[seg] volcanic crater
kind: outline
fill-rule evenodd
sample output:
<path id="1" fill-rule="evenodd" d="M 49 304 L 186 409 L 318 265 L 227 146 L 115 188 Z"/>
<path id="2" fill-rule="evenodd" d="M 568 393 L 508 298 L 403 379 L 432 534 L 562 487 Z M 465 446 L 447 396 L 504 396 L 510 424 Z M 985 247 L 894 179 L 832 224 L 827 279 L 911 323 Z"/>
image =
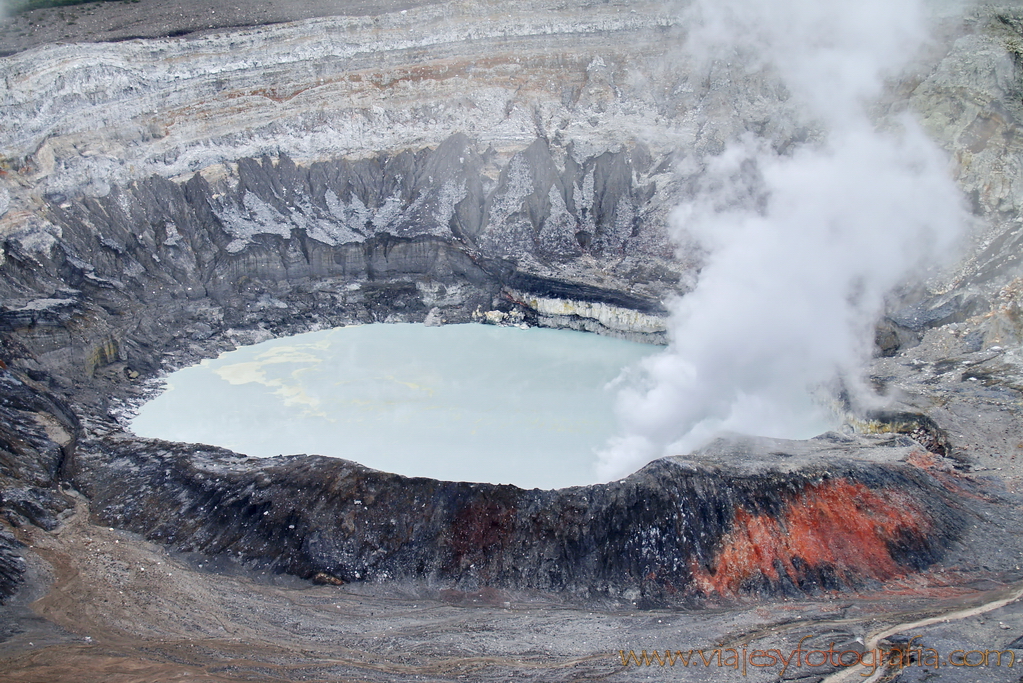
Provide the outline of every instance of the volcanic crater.
<path id="1" fill-rule="evenodd" d="M 218 22 L 205 27 L 166 17 L 155 0 L 80 6 L 89 31 L 28 45 L 15 27 L 54 20 L 56 10 L 37 10 L 7 20 L 0 95 L 0 513 L 0 596 L 5 599 L 3 666 L 15 680 L 57 680 L 74 666 L 101 681 L 142 666 L 153 681 L 187 672 L 199 680 L 456 678 L 468 670 L 482 678 L 624 675 L 610 654 L 669 632 L 649 622 L 656 613 L 692 642 L 720 642 L 724 633 L 798 641 L 793 613 L 833 628 L 835 599 L 846 601 L 843 637 L 853 642 L 871 623 L 993 600 L 1023 579 L 1019 566 L 1020 228 L 1021 14 L 1008 7 L 939 15 L 935 43 L 889 88 L 876 116 L 882 125 L 912 111 L 949 157 L 951 172 L 973 204 L 976 236 L 956 268 L 892 295 L 867 374 L 889 399 L 883 409 L 844 402 L 847 427 L 804 442 L 729 435 L 694 453 L 659 459 L 617 482 L 555 490 L 410 478 L 311 454 L 259 459 L 208 446 L 139 438 L 126 429 L 128 414 L 157 391 L 164 374 L 243 344 L 341 325 L 436 320 L 567 328 L 664 345 L 670 297 L 685 296 L 698 282 L 703 254 L 669 236 L 670 211 L 700 191 L 706 158 L 746 134 L 782 150 L 817 140 L 822 132 L 801 116 L 775 73 L 723 62 L 701 63 L 670 48 L 687 36 L 683 16 L 659 3 L 389 3 L 263 22 L 243 21 L 251 6 L 213 4 Z M 405 660 L 337 624 L 390 629 L 362 603 L 392 615 Z M 528 645 L 526 616 L 560 633 L 544 650 Z M 498 633 L 471 643 L 456 640 L 479 617 Z M 166 566 L 166 577 L 143 585 L 142 569 Z M 1015 633 L 1023 622 L 1010 605 L 1002 618 Z M 451 631 L 417 610 L 432 603 Z"/>

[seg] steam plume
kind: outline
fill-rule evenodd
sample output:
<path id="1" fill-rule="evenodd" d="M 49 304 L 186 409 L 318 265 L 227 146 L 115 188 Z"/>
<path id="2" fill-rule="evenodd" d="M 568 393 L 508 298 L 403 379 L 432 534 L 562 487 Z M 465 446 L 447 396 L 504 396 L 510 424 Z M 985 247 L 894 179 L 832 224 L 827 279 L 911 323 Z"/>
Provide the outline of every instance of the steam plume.
<path id="1" fill-rule="evenodd" d="M 671 304 L 669 349 L 646 362 L 619 393 L 620 434 L 601 455 L 600 474 L 605 480 L 623 476 L 654 458 L 693 451 L 724 430 L 803 439 L 819 420 L 807 389 L 840 378 L 852 383 L 870 354 L 873 326 L 882 311 L 886 291 L 953 246 L 966 220 L 957 188 L 948 176 L 946 158 L 908 116 L 885 132 L 877 130 L 866 109 L 881 94 L 884 77 L 905 65 L 926 38 L 924 14 L 919 0 L 696 0 L 689 18 L 694 30 L 687 46 L 697 61 L 740 60 L 750 69 L 774 72 L 821 137 L 782 155 L 769 142 L 749 135 L 731 144 L 721 155 L 701 160 L 702 173 L 696 198 L 675 210 L 671 226 L 679 242 L 695 240 L 709 252 L 695 290 Z"/>

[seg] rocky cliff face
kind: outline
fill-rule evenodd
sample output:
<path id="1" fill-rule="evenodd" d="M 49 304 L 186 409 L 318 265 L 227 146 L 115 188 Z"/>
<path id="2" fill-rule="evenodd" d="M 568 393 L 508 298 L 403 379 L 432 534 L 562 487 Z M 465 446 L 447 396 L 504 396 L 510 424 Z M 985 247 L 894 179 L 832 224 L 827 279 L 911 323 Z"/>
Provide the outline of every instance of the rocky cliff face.
<path id="1" fill-rule="evenodd" d="M 870 585 L 930 566 L 961 535 L 968 510 L 955 500 L 973 486 L 954 474 L 938 477 L 900 459 L 919 460 L 927 453 L 910 439 L 860 440 L 832 435 L 810 444 L 761 441 L 719 444 L 691 460 L 660 460 L 621 482 L 553 491 L 525 491 L 515 487 L 410 479 L 367 469 L 343 460 L 303 456 L 255 461 L 208 448 L 109 438 L 93 442 L 78 452 L 78 476 L 102 520 L 195 552 L 241 555 L 257 566 L 313 578 L 353 581 L 419 580 L 475 591 L 488 586 L 551 591 L 583 598 L 630 599 L 650 606 L 692 601 L 701 597 L 783 593 L 788 595 Z M 783 468 L 774 463 L 782 454 L 791 459 Z"/>
<path id="2" fill-rule="evenodd" d="M 965 529 L 975 485 L 948 467 L 967 468 L 973 453 L 995 458 L 1002 445 L 964 427 L 966 408 L 996 399 L 926 379 L 898 355 L 923 340 L 916 360 L 935 371 L 977 363 L 997 339 L 1019 341 L 1016 235 L 1019 228 L 1019 12 L 995 10 L 943 23 L 946 39 L 891 91 L 878 120 L 913 108 L 951 155 L 951 166 L 974 203 L 979 232 L 958 272 L 897 302 L 879 338 L 892 362 L 877 372 L 876 383 L 900 388 L 912 420 L 871 422 L 871 429 L 909 432 L 917 441 L 850 438 L 808 444 L 722 445 L 699 461 L 661 461 L 618 483 L 552 492 L 406 479 L 315 456 L 258 461 L 212 449 L 139 440 L 123 431 L 117 416 L 153 389 L 145 380 L 236 345 L 325 326 L 424 319 L 432 308 L 451 322 L 510 311 L 530 322 L 663 341 L 663 298 L 689 291 L 701 256 L 670 241 L 668 212 L 699 185 L 704 157 L 745 133 L 783 149 L 815 137 L 814 123 L 802 121 L 771 74 L 724 63 L 697 64 L 665 51 L 686 29 L 660 6 L 615 2 L 576 5 L 454 3 L 169 39 L 45 46 L 0 59 L 6 86 L 0 93 L 0 301 L 0 412 L 0 502 L 10 525 L 54 528 L 70 505 L 65 483 L 89 494 L 95 519 L 189 550 L 237 555 L 256 566 L 343 581 L 413 579 L 466 588 L 501 586 L 666 603 L 719 595 L 815 592 L 883 582 L 932 565 L 962 544 L 982 543 Z M 21 573 L 16 539 L 0 534 L 0 592 L 8 596 Z M 982 378 L 1005 385 L 1017 366 L 1006 356 L 1006 367 Z M 934 341 L 955 322 L 955 348 Z M 997 400 L 1001 407 L 1019 399 L 1012 382 Z"/>

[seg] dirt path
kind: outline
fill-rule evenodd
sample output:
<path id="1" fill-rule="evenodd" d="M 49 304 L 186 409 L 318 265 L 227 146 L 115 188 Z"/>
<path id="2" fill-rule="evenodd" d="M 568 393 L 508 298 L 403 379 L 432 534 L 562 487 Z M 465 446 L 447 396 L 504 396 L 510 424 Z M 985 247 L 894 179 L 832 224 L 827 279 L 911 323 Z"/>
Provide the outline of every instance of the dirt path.
<path id="1" fill-rule="evenodd" d="M 1001 608 L 1023 598 L 1023 581 L 992 593 L 982 604 L 940 613 L 932 616 L 896 624 L 875 632 L 865 639 L 864 647 L 866 651 L 876 650 L 880 643 L 893 636 L 937 624 L 957 621 L 990 612 Z M 871 667 L 853 666 L 839 671 L 823 679 L 822 683 L 846 683 L 850 681 L 862 681 L 866 683 L 874 683 L 887 673 L 886 668 L 878 668 L 869 676 L 865 676 L 865 670 Z"/>

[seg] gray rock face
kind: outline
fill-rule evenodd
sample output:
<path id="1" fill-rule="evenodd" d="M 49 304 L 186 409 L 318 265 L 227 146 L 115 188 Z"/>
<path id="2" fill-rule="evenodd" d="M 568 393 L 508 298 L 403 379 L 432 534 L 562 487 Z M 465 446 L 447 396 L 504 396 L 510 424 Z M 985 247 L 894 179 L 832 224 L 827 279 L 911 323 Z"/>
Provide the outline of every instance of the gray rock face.
<path id="1" fill-rule="evenodd" d="M 45 530 L 54 530 L 58 525 L 60 515 L 71 507 L 69 500 L 58 487 L 58 482 L 65 480 L 69 474 L 67 467 L 75 452 L 79 423 L 74 411 L 42 385 L 25 376 L 16 377 L 8 369 L 0 369 L 0 502 L 0 517 L 9 525 L 16 528 L 32 525 Z M 5 529 L 0 534 L 0 600 L 6 600 L 14 593 L 17 583 L 25 570 L 24 545 Z"/>
<path id="2" fill-rule="evenodd" d="M 571 157 L 558 169 L 546 141 L 537 140 L 511 159 L 495 181 L 488 180 L 478 146 L 462 134 L 454 134 L 436 148 L 356 160 L 342 159 L 299 167 L 288 157 L 240 160 L 230 168 L 197 174 L 180 184 L 155 176 L 123 188 L 114 185 L 104 197 L 69 199 L 60 194 L 48 196 L 48 220 L 72 234 L 96 233 L 95 244 L 81 244 L 84 254 L 99 246 L 111 252 L 107 262 L 120 258 L 119 271 L 130 278 L 143 274 L 146 265 L 119 255 L 136 239 L 149 252 L 173 255 L 201 246 L 193 241 L 196 231 L 213 232 L 209 246 L 225 252 L 225 259 L 276 237 L 286 241 L 296 235 L 307 271 L 292 257 L 286 265 L 292 277 L 329 275 L 334 269 L 315 252 L 330 247 L 346 248 L 350 255 L 332 257 L 338 274 L 357 279 L 359 270 L 387 276 L 392 268 L 382 263 L 361 262 L 356 254 L 368 240 L 433 240 L 456 244 L 469 258 L 482 263 L 509 260 L 492 268 L 495 272 L 515 270 L 516 261 L 543 273 L 557 273 L 561 264 L 586 255 L 606 265 L 632 255 L 654 259 L 671 256 L 662 238 L 649 238 L 636 217 L 648 207 L 654 185 L 642 186 L 647 168 L 633 168 L 633 158 L 643 155 L 643 148 L 608 153 L 576 163 Z M 649 283 L 633 275 L 635 285 L 661 293 L 672 281 Z M 629 272 L 621 274 L 620 289 L 630 289 Z M 204 277 L 204 273 L 186 272 L 181 277 Z M 425 266 L 418 263 L 411 272 L 422 272 Z"/>
<path id="3" fill-rule="evenodd" d="M 949 51 L 942 60 L 921 76 L 921 82 L 914 87 L 907 103 L 933 138 L 949 152 L 952 171 L 969 202 L 977 220 L 965 257 L 958 262 L 941 294 L 891 317 L 898 324 L 912 329 L 958 322 L 989 309 L 997 291 L 1020 277 L 1018 235 L 1023 214 L 1020 157 L 1023 111 L 1023 63 L 1018 56 L 1023 30 L 1018 7 L 993 7 L 966 20 L 967 35 L 953 35 Z"/>

